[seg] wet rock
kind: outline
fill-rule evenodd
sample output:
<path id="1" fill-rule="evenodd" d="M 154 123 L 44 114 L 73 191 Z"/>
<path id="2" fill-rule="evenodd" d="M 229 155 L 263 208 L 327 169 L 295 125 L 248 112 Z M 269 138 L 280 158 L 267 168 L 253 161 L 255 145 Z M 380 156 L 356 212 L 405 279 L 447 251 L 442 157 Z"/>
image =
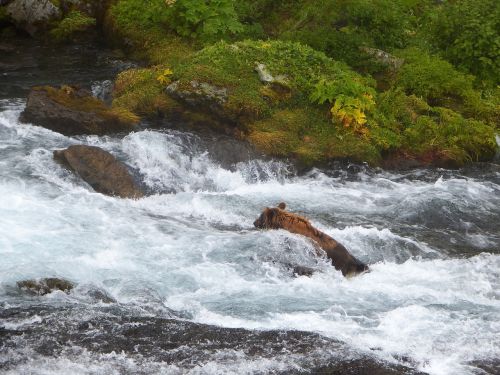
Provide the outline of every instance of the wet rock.
<path id="1" fill-rule="evenodd" d="M 75 286 L 69 281 L 64 279 L 54 278 L 44 278 L 37 280 L 25 280 L 17 282 L 17 285 L 21 290 L 29 292 L 30 294 L 39 295 L 45 295 L 57 290 L 64 291 L 62 292 L 68 293 Z"/>
<path id="2" fill-rule="evenodd" d="M 139 198 L 143 196 L 143 193 L 136 183 L 124 164 L 118 161 L 114 156 L 98 147 L 82 145 L 74 145 L 64 150 L 58 150 L 54 151 L 54 159 L 70 169 L 78 175 L 96 191 L 106 195 L 117 196 L 123 198 Z"/>
<path id="3" fill-rule="evenodd" d="M 89 290 L 87 294 L 90 297 L 94 300 L 100 302 L 108 304 L 111 303 L 116 303 L 117 301 L 106 293 L 106 292 L 100 290 L 94 289 L 96 290 Z"/>
<path id="4" fill-rule="evenodd" d="M 14 0 L 7 5 L 6 10 L 7 13 L 18 27 L 24 30 L 33 36 L 39 32 L 39 31 L 48 29 L 51 22 L 61 17 L 61 10 L 49 0 Z"/>
<path id="5" fill-rule="evenodd" d="M 0 309 L 0 319 L 12 325 L 37 317 L 45 324 L 21 324 L 18 332 L 6 331 L 3 335 L 3 344 L 0 348 L 0 355 L 10 349 L 20 353 L 28 352 L 30 356 L 11 356 L 12 361 L 9 365 L 12 370 L 26 361 L 64 355 L 67 360 L 78 360 L 79 352 L 72 352 L 70 348 L 76 346 L 99 358 L 93 364 L 94 368 L 105 366 L 109 368 L 120 365 L 113 358 L 102 354 L 121 353 L 136 364 L 145 363 L 147 367 L 135 367 L 131 373 L 163 373 L 175 367 L 179 373 L 187 373 L 208 366 L 214 373 L 223 372 L 233 373 L 236 365 L 266 360 L 275 363 L 276 367 L 266 367 L 257 373 L 290 374 L 312 373 L 317 374 L 384 375 L 421 374 L 409 367 L 383 362 L 369 355 L 356 352 L 342 342 L 309 332 L 276 330 L 266 331 L 219 327 L 159 316 L 140 315 L 121 305 L 95 306 L 91 310 L 80 307 L 59 308 L 52 306 L 32 306 L 25 308 L 12 308 Z"/>
<path id="6" fill-rule="evenodd" d="M 104 102 L 92 96 L 89 91 L 73 86 L 62 86 L 58 88 L 50 86 L 33 87 L 28 97 L 25 110 L 21 114 L 20 121 L 41 126 L 68 136 L 87 134 L 94 134 L 101 135 L 122 132 L 129 132 L 136 128 L 139 118 L 125 109 L 107 107 Z"/>
<path id="7" fill-rule="evenodd" d="M 112 101 L 112 95 L 114 87 L 114 83 L 110 80 L 105 80 L 103 81 L 97 81 L 93 82 L 91 87 L 92 95 L 102 101 L 107 105 L 111 105 Z"/>
<path id="8" fill-rule="evenodd" d="M 292 269 L 294 277 L 295 276 L 307 276 L 309 277 L 313 275 L 315 271 L 314 269 L 310 267 L 303 266 L 297 265 L 299 266 L 294 266 Z"/>

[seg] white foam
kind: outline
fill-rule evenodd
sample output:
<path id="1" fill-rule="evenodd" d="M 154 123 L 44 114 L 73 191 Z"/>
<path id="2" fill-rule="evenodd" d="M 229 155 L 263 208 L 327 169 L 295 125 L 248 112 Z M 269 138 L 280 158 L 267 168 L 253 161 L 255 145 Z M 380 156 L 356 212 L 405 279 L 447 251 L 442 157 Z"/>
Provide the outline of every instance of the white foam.
<path id="1" fill-rule="evenodd" d="M 386 360 L 405 356 L 416 362 L 420 369 L 436 374 L 468 372 L 467 361 L 498 358 L 500 331 L 497 318 L 500 312 L 500 256 L 492 254 L 455 258 L 408 231 L 402 234 L 397 230 L 399 222 L 424 222 L 431 216 L 451 225 L 460 220 L 470 246 L 492 249 L 498 244 L 498 234 L 473 229 L 499 217 L 500 187 L 493 182 L 459 176 L 430 180 L 412 179 L 396 174 L 364 174 L 345 180 L 316 171 L 301 177 L 290 177 L 286 163 L 260 162 L 240 163 L 235 171 L 224 169 L 196 145 L 196 139 L 171 131 L 141 131 L 120 139 L 109 137 L 65 137 L 38 127 L 18 124 L 19 103 L 0 113 L 0 257 L 0 285 L 13 285 L 21 279 L 56 276 L 67 278 L 77 283 L 99 285 L 122 303 L 157 304 L 161 300 L 167 307 L 187 312 L 198 322 L 256 329 L 294 329 L 318 332 L 345 341 L 361 351 L 373 351 Z M 129 164 L 157 194 L 135 201 L 103 196 L 52 161 L 52 150 L 77 143 L 93 144 L 105 148 Z M 284 200 L 291 210 L 310 216 L 313 224 L 344 243 L 358 258 L 372 263 L 370 273 L 347 280 L 325 260 L 317 258 L 313 246 L 304 238 L 282 231 L 254 231 L 252 223 L 265 206 L 273 206 Z M 15 370 L 22 373 L 39 367 L 38 373 L 119 373 L 121 368 L 145 370 L 141 367 L 119 367 L 122 359 L 96 363 L 59 358 L 37 360 Z M 224 370 L 215 360 L 191 371 L 229 373 L 240 366 L 252 373 L 283 364 L 260 362 L 237 358 Z M 290 266 L 305 265 L 318 270 L 312 277 L 292 277 Z M 181 373 L 183 369 L 156 367 L 152 372 Z M 0 299 L 9 299 L 5 290 L 0 290 Z M 411 229 L 420 234 L 421 226 L 414 224 Z M 57 294 L 38 298 L 61 298 Z"/>

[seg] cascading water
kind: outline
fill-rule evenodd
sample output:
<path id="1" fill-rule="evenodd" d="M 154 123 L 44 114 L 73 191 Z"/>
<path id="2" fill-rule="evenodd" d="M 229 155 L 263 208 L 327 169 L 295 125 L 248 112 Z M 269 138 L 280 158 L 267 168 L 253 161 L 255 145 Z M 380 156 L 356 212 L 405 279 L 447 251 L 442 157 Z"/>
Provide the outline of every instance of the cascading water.
<path id="1" fill-rule="evenodd" d="M 86 344 L 70 340 L 64 343 L 56 337 L 61 330 L 76 331 L 87 318 L 104 316 L 121 326 L 128 315 L 160 316 L 229 328 L 310 332 L 345 343 L 348 353 L 360 353 L 434 374 L 465 374 L 496 370 L 500 355 L 500 165 L 482 164 L 462 171 L 420 170 L 405 173 L 391 173 L 362 167 L 311 171 L 303 176 L 295 174 L 292 167 L 284 162 L 250 159 L 224 168 L 199 136 L 174 130 L 143 130 L 121 137 L 66 137 L 39 127 L 19 124 L 19 116 L 25 101 L 13 98 L 0 101 L 0 312 L 0 328 L 13 331 L 28 327 L 28 333 L 44 328 L 48 344 L 59 348 L 56 356 L 44 357 L 27 335 L 13 336 L 0 350 L 0 371 L 10 374 L 87 373 L 241 373 L 286 372 L 307 367 L 299 352 L 273 352 L 255 361 L 244 349 L 204 350 L 202 346 L 177 348 L 179 356 L 191 356 L 191 361 L 163 361 L 123 352 L 94 355 Z M 137 201 L 102 196 L 53 161 L 51 151 L 80 143 L 100 146 L 126 163 L 151 194 Z M 341 242 L 358 258 L 371 265 L 371 273 L 347 280 L 324 259 L 318 258 L 312 245 L 303 238 L 284 231 L 256 231 L 251 224 L 265 206 L 273 205 L 285 200 L 290 210 L 308 216 L 315 225 Z M 45 296 L 28 296 L 15 289 L 16 281 L 51 276 L 66 278 L 79 285 L 68 295 L 58 291 Z M 333 358 L 327 347 L 318 347 L 314 355 L 315 366 Z M 307 266 L 317 271 L 311 276 L 294 277 L 290 266 Z M 94 297 L 97 291 L 115 301 L 110 307 Z M 96 327 L 95 345 L 105 345 L 100 343 Z M 163 348 L 161 340 L 153 345 Z"/>

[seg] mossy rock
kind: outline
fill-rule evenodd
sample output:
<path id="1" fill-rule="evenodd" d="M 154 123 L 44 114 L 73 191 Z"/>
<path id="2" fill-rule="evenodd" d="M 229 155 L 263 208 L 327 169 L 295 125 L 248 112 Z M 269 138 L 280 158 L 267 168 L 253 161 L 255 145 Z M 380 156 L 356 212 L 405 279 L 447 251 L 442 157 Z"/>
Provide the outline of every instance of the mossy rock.
<path id="1" fill-rule="evenodd" d="M 25 109 L 20 116 L 21 121 L 32 123 L 66 135 L 91 134 L 99 135 L 122 132 L 129 132 L 134 130 L 140 118 L 128 110 L 121 107 L 108 107 L 100 100 L 90 95 L 88 91 L 73 86 L 63 86 L 59 88 L 48 86 L 32 87 Z"/>
<path id="2" fill-rule="evenodd" d="M 94 32 L 96 24 L 96 19 L 89 16 L 79 11 L 75 10 L 68 14 L 60 21 L 56 27 L 51 30 L 50 34 L 53 39 L 58 42 L 63 42 L 75 40 L 79 40 L 83 37 Z"/>

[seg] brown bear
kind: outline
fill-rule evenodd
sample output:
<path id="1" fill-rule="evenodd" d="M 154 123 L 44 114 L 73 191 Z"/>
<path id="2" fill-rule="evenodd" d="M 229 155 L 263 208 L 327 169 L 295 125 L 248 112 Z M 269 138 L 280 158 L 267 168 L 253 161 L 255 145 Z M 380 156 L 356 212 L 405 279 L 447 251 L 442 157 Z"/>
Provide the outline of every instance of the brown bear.
<path id="1" fill-rule="evenodd" d="M 265 208 L 259 218 L 254 223 L 254 227 L 262 229 L 284 229 L 292 233 L 303 235 L 313 240 L 321 249 L 325 251 L 328 258 L 331 259 L 333 265 L 336 269 L 341 271 L 344 276 L 349 276 L 358 274 L 368 270 L 368 266 L 363 263 L 350 254 L 344 246 L 336 241 L 331 237 L 313 227 L 307 219 L 296 214 L 285 211 L 286 207 L 286 203 L 280 203 L 277 208 Z"/>

